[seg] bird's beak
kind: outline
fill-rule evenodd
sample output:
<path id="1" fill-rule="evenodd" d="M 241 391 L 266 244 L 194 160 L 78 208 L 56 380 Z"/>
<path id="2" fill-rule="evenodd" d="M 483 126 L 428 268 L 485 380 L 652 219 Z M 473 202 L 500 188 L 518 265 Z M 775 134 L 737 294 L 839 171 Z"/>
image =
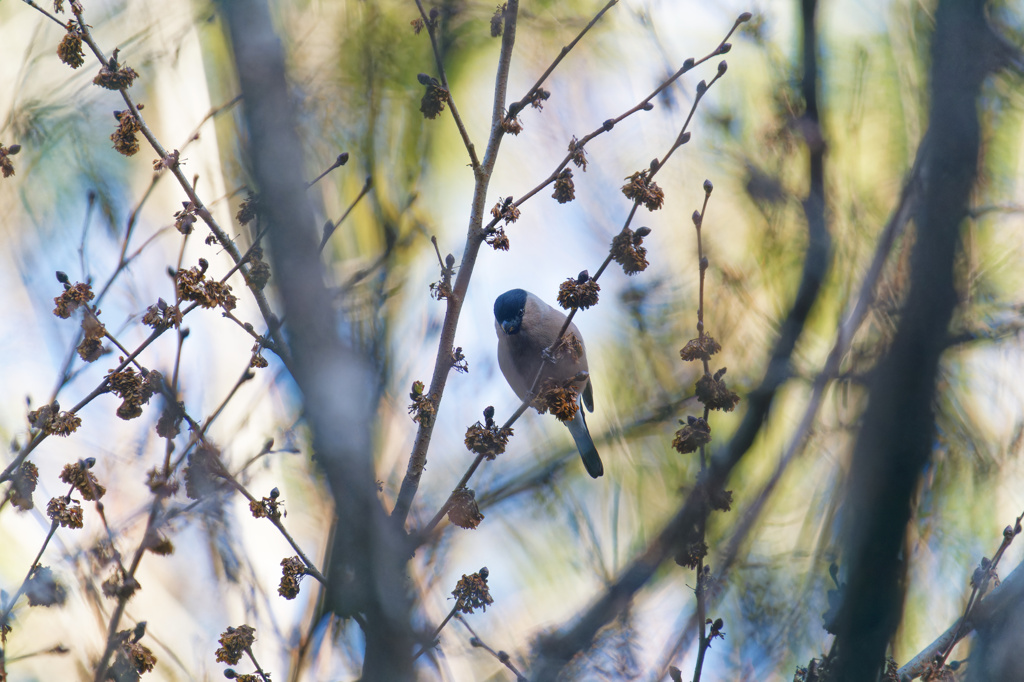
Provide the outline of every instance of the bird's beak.
<path id="1" fill-rule="evenodd" d="M 510 321 L 502 321 L 501 326 L 502 330 L 508 335 L 512 335 L 518 331 L 518 326 L 514 322 Z"/>

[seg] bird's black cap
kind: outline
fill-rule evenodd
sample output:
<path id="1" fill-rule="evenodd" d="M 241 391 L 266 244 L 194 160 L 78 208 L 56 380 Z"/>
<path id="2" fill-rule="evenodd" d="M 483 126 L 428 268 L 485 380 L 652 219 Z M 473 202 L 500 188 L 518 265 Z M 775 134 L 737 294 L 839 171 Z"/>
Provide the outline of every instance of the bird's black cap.
<path id="1" fill-rule="evenodd" d="M 526 303 L 528 293 L 522 289 L 512 289 L 502 294 L 495 300 L 494 307 L 494 314 L 495 318 L 499 323 L 515 321 L 520 318 Z"/>

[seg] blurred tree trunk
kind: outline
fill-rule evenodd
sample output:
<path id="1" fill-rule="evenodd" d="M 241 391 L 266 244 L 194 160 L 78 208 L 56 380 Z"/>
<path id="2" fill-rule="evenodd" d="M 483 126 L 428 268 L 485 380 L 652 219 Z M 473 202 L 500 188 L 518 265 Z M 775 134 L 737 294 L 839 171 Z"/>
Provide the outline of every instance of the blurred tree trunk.
<path id="1" fill-rule="evenodd" d="M 939 0 L 931 51 L 928 151 L 924 171 L 926 190 L 917 215 L 910 287 L 893 344 L 870 381 L 870 395 L 854 451 L 844 512 L 847 586 L 837 625 L 840 679 L 859 682 L 876 679 L 883 665 L 886 651 L 900 621 L 905 593 L 905 536 L 923 466 L 929 461 L 935 438 L 933 403 L 939 364 L 957 297 L 954 282 L 954 263 L 978 167 L 980 143 L 978 100 L 986 69 L 986 26 L 983 0 Z"/>
<path id="2" fill-rule="evenodd" d="M 400 528 L 390 522 L 379 500 L 373 463 L 372 431 L 376 416 L 375 384 L 370 360 L 340 338 L 335 304 L 325 286 L 312 210 L 306 196 L 305 169 L 295 123 L 295 110 L 285 76 L 284 55 L 264 0 L 226 0 L 220 4 L 229 28 L 243 100 L 249 140 L 248 152 L 260 195 L 261 224 L 266 226 L 277 289 L 282 297 L 293 377 L 303 393 L 305 417 L 312 431 L 315 455 L 328 480 L 338 516 L 334 539 L 342 563 L 331 566 L 325 588 L 327 601 L 340 616 L 357 618 L 364 631 L 366 643 L 363 680 L 413 680 L 410 602 L 406 589 L 404 536 Z"/>

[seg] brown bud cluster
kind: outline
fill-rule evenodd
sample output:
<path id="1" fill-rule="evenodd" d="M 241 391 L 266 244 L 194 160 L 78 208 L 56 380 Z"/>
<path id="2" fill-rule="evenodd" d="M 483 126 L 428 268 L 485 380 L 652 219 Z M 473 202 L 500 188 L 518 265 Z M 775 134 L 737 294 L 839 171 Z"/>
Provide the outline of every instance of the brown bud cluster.
<path id="1" fill-rule="evenodd" d="M 165 438 L 173 438 L 180 433 L 180 425 L 184 417 L 184 401 L 179 401 L 172 403 L 168 401 L 158 420 L 156 427 L 156 431 L 159 436 Z"/>
<path id="2" fill-rule="evenodd" d="M 53 419 L 57 416 L 60 411 L 60 407 L 59 402 L 55 400 L 50 404 L 41 406 L 35 410 L 30 411 L 27 416 L 28 421 L 31 427 L 37 429 L 46 430 Z"/>
<path id="3" fill-rule="evenodd" d="M 46 430 L 53 419 L 60 411 L 60 407 L 59 402 L 55 400 L 52 404 L 42 406 L 29 412 L 27 416 L 28 421 L 31 427 L 37 429 Z"/>
<path id="4" fill-rule="evenodd" d="M 237 298 L 232 294 L 230 285 L 214 280 L 207 279 L 204 274 L 208 266 L 204 258 L 199 260 L 199 267 L 194 267 L 188 270 L 179 270 L 176 278 L 180 299 L 197 302 L 204 308 L 223 307 L 225 311 L 232 311 L 237 306 Z"/>
<path id="5" fill-rule="evenodd" d="M 52 521 L 56 521 L 60 526 L 75 529 L 83 528 L 83 514 L 82 509 L 78 500 L 61 496 L 52 498 L 47 506 L 47 515 Z"/>
<path id="6" fill-rule="evenodd" d="M 115 637 L 120 643 L 114 660 L 108 673 L 109 679 L 120 680 L 138 680 L 140 675 L 152 671 L 155 666 L 157 659 L 151 650 L 138 642 L 141 633 L 136 636 L 132 630 L 125 630 L 118 633 Z"/>
<path id="7" fill-rule="evenodd" d="M 703 334 L 698 338 L 689 340 L 686 345 L 680 351 L 681 358 L 685 361 L 709 360 L 710 357 L 721 350 L 721 346 L 714 338 L 707 334 Z"/>
<path id="8" fill-rule="evenodd" d="M 54 418 L 47 428 L 47 432 L 62 437 L 66 437 L 77 430 L 81 426 L 82 420 L 75 412 L 62 412 Z"/>
<path id="9" fill-rule="evenodd" d="M 452 352 L 452 369 L 460 373 L 468 373 L 469 370 L 468 365 L 468 361 L 465 356 L 461 347 L 456 347 Z"/>
<path id="10" fill-rule="evenodd" d="M 217 447 L 208 441 L 203 441 L 189 456 L 187 465 L 184 470 L 184 475 L 186 494 L 190 499 L 198 500 L 216 492 L 227 484 L 223 480 L 224 467 L 220 459 L 220 453 Z"/>
<path id="11" fill-rule="evenodd" d="M 5 179 L 15 175 L 15 170 L 10 157 L 18 154 L 21 149 L 21 145 L 15 144 L 6 147 L 0 142 L 0 172 Z"/>
<path id="12" fill-rule="evenodd" d="M 530 106 L 538 110 L 543 110 L 543 103 L 549 99 L 551 94 L 548 90 L 542 88 L 538 88 L 530 93 Z"/>
<path id="13" fill-rule="evenodd" d="M 717 409 L 727 411 L 733 411 L 740 398 L 736 393 L 728 389 L 723 378 L 727 368 L 722 368 L 713 375 L 705 374 L 696 382 L 696 398 L 709 409 Z"/>
<path id="14" fill-rule="evenodd" d="M 520 216 L 520 210 L 514 204 L 513 197 L 509 196 L 496 204 L 491 211 L 491 215 L 496 219 L 502 219 L 508 224 L 516 222 Z"/>
<path id="15" fill-rule="evenodd" d="M 177 306 L 167 304 L 162 298 L 158 298 L 157 303 L 148 307 L 142 319 L 143 324 L 157 330 L 172 326 L 178 329 L 182 320 L 182 314 Z"/>
<path id="16" fill-rule="evenodd" d="M 93 81 L 93 83 L 109 90 L 118 90 L 130 87 L 139 74 L 130 67 L 123 65 L 118 65 L 115 56 L 108 65 L 103 66 Z"/>
<path id="17" fill-rule="evenodd" d="M 99 500 L 106 492 L 105 487 L 100 484 L 91 469 L 95 464 L 95 459 L 90 457 L 84 460 L 80 460 L 76 463 L 65 465 L 60 476 L 62 482 L 72 485 L 82 496 L 85 500 L 94 501 Z"/>
<path id="18" fill-rule="evenodd" d="M 84 63 L 84 52 L 82 46 L 82 35 L 75 21 L 69 21 L 66 26 L 66 32 L 57 49 L 57 53 L 61 61 L 74 69 L 81 67 Z"/>
<path id="19" fill-rule="evenodd" d="M 650 169 L 643 169 L 626 178 L 629 182 L 622 187 L 623 194 L 632 201 L 643 204 L 650 211 L 658 210 L 662 207 L 664 200 L 664 192 L 656 183 L 649 179 Z"/>
<path id="20" fill-rule="evenodd" d="M 291 600 L 296 598 L 299 593 L 301 580 L 307 573 L 306 567 L 298 555 L 281 560 L 282 572 L 282 577 L 279 586 L 278 593 L 286 599 Z"/>
<path id="21" fill-rule="evenodd" d="M 444 111 L 445 105 L 449 100 L 450 94 L 448 90 L 443 87 L 437 79 L 431 77 L 426 74 L 419 74 L 418 79 L 421 84 L 425 86 L 425 92 L 421 100 L 420 110 L 424 117 L 430 119 L 434 119 Z"/>
<path id="22" fill-rule="evenodd" d="M 575 385 L 575 378 L 570 378 L 562 383 L 551 378 L 547 378 L 542 382 L 532 406 L 542 414 L 549 411 L 561 421 L 570 421 L 574 418 L 578 405 L 579 392 Z"/>
<path id="23" fill-rule="evenodd" d="M 164 498 L 173 496 L 179 488 L 179 484 L 177 480 L 168 477 L 167 473 L 161 468 L 153 468 L 148 471 L 146 484 L 149 489 L 156 495 Z"/>
<path id="24" fill-rule="evenodd" d="M 486 243 L 496 250 L 508 251 L 510 247 L 510 241 L 506 233 L 503 228 L 496 228 L 484 238 Z"/>
<path id="25" fill-rule="evenodd" d="M 67 591 L 57 580 L 51 569 L 37 564 L 32 569 L 25 584 L 24 591 L 30 606 L 45 606 L 62 605 L 66 601 Z"/>
<path id="26" fill-rule="evenodd" d="M 152 396 L 160 390 L 163 379 L 161 373 L 155 370 L 148 371 L 144 374 L 135 372 L 134 368 L 128 367 L 115 373 L 112 369 L 108 374 L 108 383 L 110 391 L 122 399 L 122 403 L 117 410 L 117 414 L 121 419 L 128 420 L 142 416 L 142 405 L 147 404 Z"/>
<path id="27" fill-rule="evenodd" d="M 252 192 L 247 192 L 247 198 L 241 202 L 238 212 L 236 214 L 236 219 L 243 227 L 256 218 L 259 208 L 259 196 Z"/>
<path id="28" fill-rule="evenodd" d="M 86 362 L 93 362 L 103 355 L 104 351 L 102 341 L 106 335 L 106 329 L 97 316 L 98 311 L 94 312 L 87 308 L 81 324 L 83 338 L 76 350 L 80 357 Z"/>
<path id="29" fill-rule="evenodd" d="M 584 354 L 584 348 L 582 342 L 577 335 L 572 332 L 567 330 L 561 337 L 553 350 L 553 354 L 557 359 L 567 355 L 575 362 Z"/>
<path id="30" fill-rule="evenodd" d="M 702 418 L 689 416 L 687 422 L 677 432 L 672 444 L 674 448 L 682 454 L 695 452 L 698 448 L 708 443 L 712 440 L 709 424 Z"/>
<path id="31" fill-rule="evenodd" d="M 167 169 L 173 168 L 179 164 L 180 152 L 176 149 L 169 152 L 165 155 L 153 161 L 153 168 L 154 172 L 158 172 Z"/>
<path id="32" fill-rule="evenodd" d="M 261 246 L 255 245 L 249 252 L 247 260 L 249 267 L 247 278 L 250 286 L 257 291 L 262 291 L 270 280 L 271 276 L 270 264 L 263 260 L 264 253 Z"/>
<path id="33" fill-rule="evenodd" d="M 462 613 L 467 614 L 473 613 L 478 607 L 486 612 L 486 606 L 493 603 L 487 584 L 489 572 L 486 567 L 477 572 L 468 576 L 463 575 L 452 594 L 456 599 L 456 609 Z"/>
<path id="34" fill-rule="evenodd" d="M 113 148 L 123 155 L 127 156 L 131 156 L 137 153 L 140 148 L 139 142 L 136 134 L 141 129 L 137 118 L 128 110 L 114 111 L 114 116 L 118 122 L 118 127 L 110 137 L 113 143 Z"/>
<path id="35" fill-rule="evenodd" d="M 97 338 L 84 338 L 77 348 L 77 352 L 84 362 L 94 362 L 102 356 L 104 352 L 101 340 Z"/>
<path id="36" fill-rule="evenodd" d="M 704 558 L 708 552 L 708 546 L 702 539 L 696 537 L 685 544 L 675 558 L 676 564 L 692 569 L 696 569 L 700 560 Z"/>
<path id="37" fill-rule="evenodd" d="M 278 489 L 274 488 L 268 496 L 258 500 L 252 499 L 249 504 L 250 511 L 254 518 L 263 518 L 280 519 L 283 515 L 287 515 L 284 511 L 283 502 L 280 498 Z"/>
<path id="38" fill-rule="evenodd" d="M 504 18 L 507 7 L 507 3 L 503 3 L 497 7 L 495 12 L 490 19 L 490 34 L 492 38 L 500 37 L 503 32 Z"/>
<path id="39" fill-rule="evenodd" d="M 626 275 L 633 275 L 646 269 L 649 264 L 646 258 L 647 249 L 642 245 L 644 238 L 652 231 L 647 227 L 641 227 L 635 232 L 626 226 L 612 241 L 610 252 L 613 260 L 621 265 Z"/>
<path id="40" fill-rule="evenodd" d="M 720 617 L 712 621 L 709 617 L 706 621 L 706 624 L 710 626 L 708 633 L 708 640 L 718 638 L 725 639 L 724 622 Z"/>
<path id="41" fill-rule="evenodd" d="M 81 418 L 77 416 L 75 412 L 61 412 L 59 402 L 55 401 L 50 404 L 29 412 L 27 416 L 29 423 L 32 427 L 49 434 L 65 437 L 76 431 L 81 424 Z"/>
<path id="42" fill-rule="evenodd" d="M 251 626 L 243 625 L 236 627 L 228 627 L 219 640 L 221 647 L 216 650 L 216 661 L 231 664 L 237 664 L 242 657 L 255 641 L 255 630 Z"/>
<path id="43" fill-rule="evenodd" d="M 517 116 L 507 115 L 502 119 L 501 126 L 504 133 L 510 134 L 516 136 L 523 131 L 523 125 L 518 120 Z"/>
<path id="44" fill-rule="evenodd" d="M 485 456 L 488 460 L 492 460 L 504 452 L 508 442 L 514 431 L 511 427 L 501 427 L 493 421 L 493 408 L 489 408 L 485 413 L 485 423 L 477 422 L 468 428 L 465 437 L 465 445 L 471 451 L 477 454 Z"/>
<path id="45" fill-rule="evenodd" d="M 571 160 L 573 164 L 580 168 L 585 172 L 588 164 L 585 150 L 582 144 L 580 144 L 578 139 L 574 136 L 571 140 L 568 146 L 568 151 L 571 152 Z"/>
<path id="46" fill-rule="evenodd" d="M 36 488 L 38 480 L 38 469 L 34 463 L 25 460 L 13 474 L 11 480 L 12 484 L 8 491 L 8 497 L 13 505 L 21 511 L 28 511 L 34 508 L 34 503 L 32 495 Z"/>
<path id="47" fill-rule="evenodd" d="M 467 489 L 461 489 L 453 492 L 449 504 L 447 516 L 454 525 L 466 529 L 476 529 L 484 518 L 475 500 L 475 491 Z"/>
<path id="48" fill-rule="evenodd" d="M 53 298 L 56 305 L 53 313 L 61 319 L 67 319 L 77 310 L 79 306 L 86 303 L 94 298 L 94 294 L 91 289 L 91 285 L 86 283 L 77 283 L 73 285 L 66 284 L 64 292 L 60 296 Z"/>
<path id="49" fill-rule="evenodd" d="M 597 281 L 590 278 L 585 270 L 578 278 L 569 278 L 560 284 L 557 300 L 560 306 L 567 310 L 574 309 L 586 310 L 598 303 L 600 287 Z"/>
<path id="50" fill-rule="evenodd" d="M 566 168 L 559 173 L 554 182 L 554 190 L 552 197 L 561 204 L 567 203 L 571 201 L 575 198 L 573 175 L 571 169 Z"/>
<path id="51" fill-rule="evenodd" d="M 452 293 L 450 282 L 446 281 L 443 279 L 440 281 L 429 284 L 430 296 L 440 301 L 450 297 Z"/>
<path id="52" fill-rule="evenodd" d="M 268 367 L 269 363 L 262 354 L 263 349 L 263 345 L 261 342 L 257 341 L 253 346 L 251 350 L 252 354 L 250 360 L 249 366 L 253 369 L 262 369 Z"/>
<path id="53" fill-rule="evenodd" d="M 197 217 L 197 206 L 191 201 L 184 201 L 182 204 L 183 208 L 174 214 L 175 222 L 175 229 L 183 235 L 188 235 L 192 233 Z"/>
<path id="54" fill-rule="evenodd" d="M 436 406 L 434 401 L 428 396 L 424 395 L 425 385 L 419 381 L 414 381 L 410 395 L 412 402 L 409 408 L 409 413 L 413 415 L 413 421 L 425 425 L 430 425 L 436 411 Z"/>

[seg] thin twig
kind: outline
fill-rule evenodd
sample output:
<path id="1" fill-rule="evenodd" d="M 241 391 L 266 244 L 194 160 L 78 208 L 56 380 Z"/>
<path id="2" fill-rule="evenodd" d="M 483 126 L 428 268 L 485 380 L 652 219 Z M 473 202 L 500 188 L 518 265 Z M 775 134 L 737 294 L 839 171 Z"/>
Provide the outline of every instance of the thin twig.
<path id="1" fill-rule="evenodd" d="M 479 173 L 480 165 L 474 146 L 459 113 L 448 82 L 439 45 L 437 41 L 435 24 L 428 16 L 424 9 L 421 0 L 415 0 L 418 9 L 422 20 L 427 30 L 439 75 L 441 84 L 448 94 L 447 101 L 450 110 L 471 161 L 471 166 L 475 173 Z"/>
<path id="2" fill-rule="evenodd" d="M 655 90 L 633 107 L 616 117 L 605 121 L 597 128 L 576 142 L 574 151 L 569 152 L 550 175 L 538 185 L 528 191 L 513 202 L 513 206 L 518 207 L 557 179 L 558 175 L 571 161 L 576 153 L 584 148 L 586 144 L 603 133 L 611 131 L 614 126 L 635 113 L 653 109 L 653 100 L 663 91 L 683 75 L 701 64 L 719 55 L 727 53 L 729 49 L 727 41 L 738 26 L 749 19 L 749 14 L 745 13 L 738 18 L 723 40 L 710 52 L 699 60 L 687 59 L 682 67 L 660 84 Z M 484 229 L 489 232 L 501 219 L 495 216 Z"/>
<path id="3" fill-rule="evenodd" d="M 333 163 L 319 175 L 311 181 L 307 183 L 307 189 L 313 186 L 322 179 L 328 175 L 331 171 L 344 165 L 347 163 L 349 156 L 347 152 L 338 155 Z"/>
<path id="4" fill-rule="evenodd" d="M 270 676 L 263 671 L 252 652 L 251 646 L 246 646 L 245 651 L 256 670 L 257 673 L 264 682 L 270 682 Z"/>
<path id="5" fill-rule="evenodd" d="M 484 642 L 468 623 L 460 614 L 455 617 L 472 635 L 470 642 L 472 646 L 482 648 L 492 655 L 496 659 L 512 672 L 516 677 L 517 682 L 526 682 L 527 678 L 520 672 L 512 662 L 508 654 L 503 651 L 496 651 Z"/>
<path id="6" fill-rule="evenodd" d="M 414 654 L 413 659 L 418 659 L 421 655 L 434 646 L 440 633 L 450 620 L 458 614 L 459 606 L 457 603 L 442 621 L 435 629 L 429 640 L 429 644 L 421 648 Z"/>
<path id="7" fill-rule="evenodd" d="M 322 252 L 328 240 L 340 224 L 347 218 L 350 213 L 359 202 L 372 188 L 373 180 L 372 176 L 367 176 L 363 186 L 357 196 L 349 206 L 341 217 L 335 222 L 330 222 L 324 229 L 322 239 L 318 251 Z"/>
<path id="8" fill-rule="evenodd" d="M 555 69 L 583 37 L 603 16 L 607 12 L 618 3 L 618 0 L 610 0 L 591 20 L 570 43 L 562 48 L 559 54 L 522 98 L 508 107 L 509 116 L 514 117 L 528 105 L 532 102 L 534 96 L 540 89 L 543 84 Z"/>
<path id="9" fill-rule="evenodd" d="M 62 21 L 32 0 L 21 0 L 26 4 L 32 7 L 40 12 L 48 18 L 56 23 L 64 30 L 66 30 L 66 23 Z"/>

